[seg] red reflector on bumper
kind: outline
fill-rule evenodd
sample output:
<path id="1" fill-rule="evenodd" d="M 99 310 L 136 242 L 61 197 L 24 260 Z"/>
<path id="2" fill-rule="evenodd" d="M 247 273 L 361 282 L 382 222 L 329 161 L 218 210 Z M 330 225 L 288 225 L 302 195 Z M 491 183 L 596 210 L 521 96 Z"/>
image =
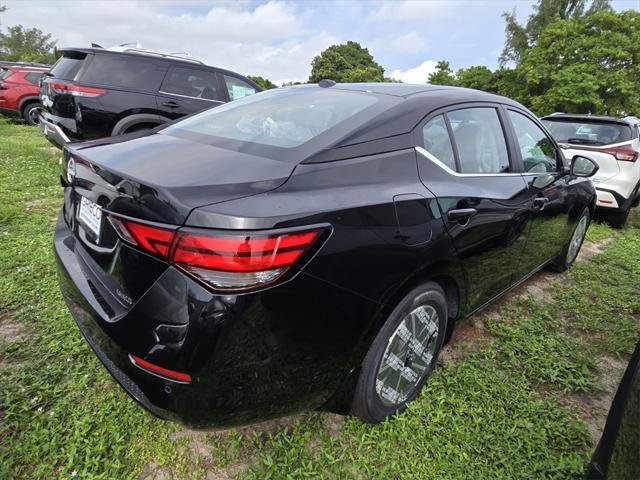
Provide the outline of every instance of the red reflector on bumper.
<path id="1" fill-rule="evenodd" d="M 158 366 L 136 356 L 130 354 L 129 357 L 132 363 L 143 370 L 160 376 L 167 379 L 184 383 L 190 383 L 192 379 L 190 375 L 188 374 L 175 371 Z"/>

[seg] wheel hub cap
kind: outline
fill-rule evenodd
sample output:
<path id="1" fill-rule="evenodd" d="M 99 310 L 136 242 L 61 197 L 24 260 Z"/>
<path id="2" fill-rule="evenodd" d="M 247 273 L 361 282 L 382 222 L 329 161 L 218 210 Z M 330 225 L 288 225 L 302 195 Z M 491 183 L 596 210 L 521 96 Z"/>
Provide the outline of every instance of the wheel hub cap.
<path id="1" fill-rule="evenodd" d="M 393 334 L 390 338 L 382 359 L 376 378 L 376 391 L 383 404 L 387 406 L 394 406 L 406 401 L 412 391 L 420 381 L 431 364 L 436 349 L 439 330 L 438 316 L 436 311 L 431 305 L 424 305 L 417 308 L 404 317 Z"/>

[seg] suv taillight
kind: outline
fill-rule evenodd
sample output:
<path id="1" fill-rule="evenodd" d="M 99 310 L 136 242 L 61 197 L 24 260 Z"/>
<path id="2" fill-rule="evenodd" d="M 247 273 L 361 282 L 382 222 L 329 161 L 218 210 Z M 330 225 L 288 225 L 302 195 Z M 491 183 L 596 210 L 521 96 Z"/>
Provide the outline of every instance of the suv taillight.
<path id="1" fill-rule="evenodd" d="M 97 97 L 106 94 L 107 90 L 99 88 L 89 87 L 74 85 L 59 83 L 48 83 L 49 87 L 56 93 L 66 93 L 70 94 L 74 96 L 83 97 Z"/>
<path id="2" fill-rule="evenodd" d="M 126 219 L 109 215 L 109 219 L 121 238 L 125 241 L 166 260 L 203 283 L 218 291 L 245 291 L 265 286 L 275 282 L 299 267 L 315 253 L 329 232 L 328 227 L 312 227 L 290 231 L 264 232 L 223 232 L 192 228 L 176 230 L 143 224 Z"/>

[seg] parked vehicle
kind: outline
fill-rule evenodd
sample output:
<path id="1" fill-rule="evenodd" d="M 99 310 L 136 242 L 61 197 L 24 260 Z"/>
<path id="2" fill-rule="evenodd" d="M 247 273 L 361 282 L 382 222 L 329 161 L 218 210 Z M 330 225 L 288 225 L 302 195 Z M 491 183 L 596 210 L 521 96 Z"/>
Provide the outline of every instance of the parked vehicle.
<path id="1" fill-rule="evenodd" d="M 567 160 L 578 154 L 586 154 L 600 166 L 599 170 L 592 180 L 595 184 L 598 198 L 597 207 L 607 214 L 611 224 L 616 227 L 622 227 L 626 223 L 630 210 L 640 202 L 640 122 L 636 117 L 619 118 L 603 116 L 567 114 L 555 114 L 542 118 L 542 120 L 561 147 Z"/>
<path id="2" fill-rule="evenodd" d="M 38 112 L 41 107 L 38 96 L 39 92 L 39 83 L 40 79 L 48 69 L 48 67 L 37 67 L 12 64 L 0 67 L 0 113 L 8 115 L 20 115 L 28 124 L 33 125 L 38 122 Z"/>
<path id="3" fill-rule="evenodd" d="M 358 415 L 365 422 L 378 422 L 401 410 L 416 397 L 432 371 L 444 341 L 456 320 L 472 314 L 543 267 L 565 270 L 575 261 L 595 207 L 595 189 L 588 179 L 598 168 L 590 159 L 576 155 L 570 171 L 556 143 L 533 114 L 511 99 L 473 90 L 408 84 L 338 84 L 326 80 L 319 84 L 272 90 L 194 115 L 149 133 L 67 146 L 60 166 L 65 198 L 54 236 L 62 293 L 77 324 L 100 359 L 131 396 L 156 415 L 198 426 L 238 424 L 313 408 Z"/>
<path id="4" fill-rule="evenodd" d="M 252 81 L 236 73 L 206 65 L 190 56 L 163 54 L 137 48 L 124 47 L 114 49 L 92 48 L 72 48 L 59 50 L 61 56 L 41 85 L 41 101 L 45 108 L 43 115 L 43 134 L 55 145 L 60 147 L 69 142 L 86 140 L 150 129 L 169 121 L 260 91 L 259 87 Z"/>

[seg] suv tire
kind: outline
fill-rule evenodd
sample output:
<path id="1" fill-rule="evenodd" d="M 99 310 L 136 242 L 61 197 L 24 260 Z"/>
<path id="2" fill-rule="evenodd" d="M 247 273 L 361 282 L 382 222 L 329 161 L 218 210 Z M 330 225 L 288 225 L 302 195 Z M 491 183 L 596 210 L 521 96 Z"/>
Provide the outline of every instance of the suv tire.
<path id="1" fill-rule="evenodd" d="M 31 102 L 24 106 L 22 110 L 21 116 L 28 125 L 35 125 L 39 124 L 37 115 L 38 111 L 42 109 L 43 105 L 38 102 Z"/>
<path id="2" fill-rule="evenodd" d="M 352 401 L 352 413 L 367 423 L 378 423 L 405 409 L 408 403 L 415 399 L 434 368 L 446 334 L 448 313 L 445 293 L 436 282 L 428 282 L 413 289 L 402 298 L 391 313 L 373 341 L 364 360 Z"/>

